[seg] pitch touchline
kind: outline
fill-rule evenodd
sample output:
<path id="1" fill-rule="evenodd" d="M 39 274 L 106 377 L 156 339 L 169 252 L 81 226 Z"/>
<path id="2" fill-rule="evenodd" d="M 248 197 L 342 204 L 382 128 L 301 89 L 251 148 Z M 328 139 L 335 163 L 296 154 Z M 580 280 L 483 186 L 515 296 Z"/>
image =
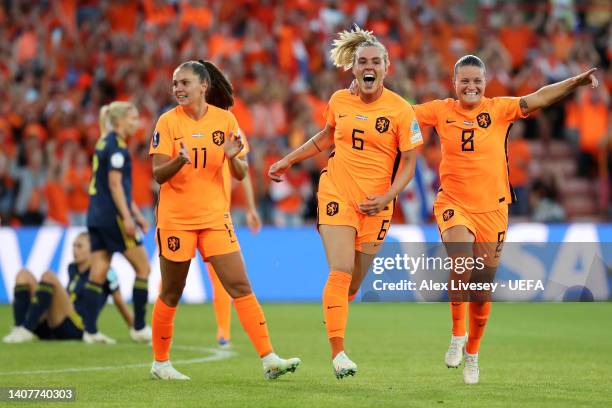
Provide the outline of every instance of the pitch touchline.
<path id="1" fill-rule="evenodd" d="M 67 373 L 93 371 L 108 371 L 113 370 L 150 367 L 151 363 L 143 363 L 114 366 L 85 367 L 42 370 L 20 371 L 0 372 L 0 376 L 15 375 L 44 374 Z M 218 348 L 209 348 L 190 346 L 173 345 L 173 349 L 178 349 L 190 351 L 208 352 L 213 354 L 212 355 L 198 358 L 181 360 L 173 360 L 173 364 L 193 364 L 217 361 L 229 358 L 238 354 L 234 351 L 217 349 Z"/>

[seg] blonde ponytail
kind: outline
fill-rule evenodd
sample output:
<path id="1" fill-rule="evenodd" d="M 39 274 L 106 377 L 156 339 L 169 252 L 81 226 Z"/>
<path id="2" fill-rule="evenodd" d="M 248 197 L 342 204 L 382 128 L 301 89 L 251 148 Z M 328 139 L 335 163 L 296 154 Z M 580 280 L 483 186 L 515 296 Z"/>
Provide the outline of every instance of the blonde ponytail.
<path id="1" fill-rule="evenodd" d="M 131 109 L 136 109 L 135 105 L 130 102 L 120 101 L 115 101 L 107 105 L 102 106 L 100 110 L 99 118 L 100 136 L 103 137 L 109 132 L 114 130 L 117 123 L 118 119 L 125 117 Z"/>
<path id="2" fill-rule="evenodd" d="M 330 53 L 333 64 L 337 67 L 342 67 L 346 71 L 352 68 L 355 62 L 356 55 L 358 50 L 363 47 L 374 46 L 379 47 L 384 53 L 385 66 L 388 66 L 389 62 L 388 53 L 384 45 L 374 36 L 372 31 L 365 31 L 355 24 L 353 30 L 349 31 L 343 31 L 339 33 L 337 38 L 332 43 L 333 47 Z"/>
<path id="3" fill-rule="evenodd" d="M 100 109 L 99 120 L 100 136 L 102 137 L 106 135 L 109 131 L 108 116 L 109 105 L 105 105 Z"/>

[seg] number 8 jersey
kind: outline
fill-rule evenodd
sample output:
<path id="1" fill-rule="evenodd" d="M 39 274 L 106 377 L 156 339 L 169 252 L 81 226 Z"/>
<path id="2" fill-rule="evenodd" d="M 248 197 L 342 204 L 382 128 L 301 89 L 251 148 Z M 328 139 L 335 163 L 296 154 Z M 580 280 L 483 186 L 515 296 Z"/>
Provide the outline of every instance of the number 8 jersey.
<path id="1" fill-rule="evenodd" d="M 483 98 L 480 105 L 471 110 L 464 110 L 456 99 L 437 100 L 413 106 L 420 126 L 434 126 L 440 138 L 442 153 L 440 169 L 441 190 L 438 195 L 438 199 L 452 202 L 473 213 L 480 213 L 493 211 L 512 202 L 513 196 L 509 182 L 507 150 L 507 140 L 509 131 L 513 121 L 527 116 L 522 114 L 519 104 L 520 98 L 509 97 Z"/>
<path id="2" fill-rule="evenodd" d="M 232 134 L 239 134 L 238 123 L 232 113 L 208 104 L 208 112 L 199 120 L 194 120 L 186 114 L 180 105 L 160 116 L 151 142 L 150 155 L 163 154 L 173 158 L 179 154 L 181 142 L 185 146 L 192 164 L 186 164 L 171 178 L 161 186 L 157 208 L 157 227 L 161 229 L 176 230 L 196 230 L 217 227 L 224 222 L 224 216 L 229 212 L 228 191 L 228 183 L 224 182 L 223 170 L 226 159 L 223 146 Z"/>

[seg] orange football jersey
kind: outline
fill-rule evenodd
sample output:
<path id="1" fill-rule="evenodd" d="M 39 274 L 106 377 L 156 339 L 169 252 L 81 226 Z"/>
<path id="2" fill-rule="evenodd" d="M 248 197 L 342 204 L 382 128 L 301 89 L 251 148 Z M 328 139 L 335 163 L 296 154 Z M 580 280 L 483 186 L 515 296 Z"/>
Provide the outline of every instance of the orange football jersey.
<path id="1" fill-rule="evenodd" d="M 434 126 L 441 140 L 442 158 L 439 169 L 441 184 L 441 190 L 438 195 L 438 199 L 445 199 L 457 204 L 469 211 L 476 213 L 493 211 L 512 202 L 513 196 L 509 182 L 507 148 L 508 133 L 513 121 L 527 116 L 522 114 L 519 104 L 520 98 L 503 97 L 491 98 L 483 97 L 479 106 L 471 110 L 464 110 L 456 99 L 437 100 L 413 106 L 420 126 Z"/>
<path id="2" fill-rule="evenodd" d="M 347 90 L 340 90 L 333 94 L 325 111 L 326 122 L 334 129 L 334 150 L 328 162 L 328 175 L 339 194 L 355 207 L 365 201 L 365 197 L 371 195 L 381 195 L 387 192 L 391 185 L 393 177 L 399 163 L 399 153 L 415 148 L 422 143 L 422 136 L 412 106 L 396 93 L 384 88 L 381 97 L 374 102 L 366 104 L 357 96 L 353 95 Z"/>
<path id="3" fill-rule="evenodd" d="M 181 141 L 185 146 L 192 164 L 186 164 L 170 179 L 161 185 L 157 210 L 157 226 L 162 229 L 189 230 L 212 228 L 224 223 L 224 217 L 228 214 L 230 193 L 226 191 L 228 185 L 224 180 L 224 169 L 227 165 L 223 146 L 232 134 L 239 134 L 238 123 L 232 113 L 209 104 L 207 113 L 199 120 L 192 119 L 184 111 L 182 107 L 178 106 L 160 116 L 151 143 L 150 154 L 164 154 L 172 158 L 178 155 Z"/>

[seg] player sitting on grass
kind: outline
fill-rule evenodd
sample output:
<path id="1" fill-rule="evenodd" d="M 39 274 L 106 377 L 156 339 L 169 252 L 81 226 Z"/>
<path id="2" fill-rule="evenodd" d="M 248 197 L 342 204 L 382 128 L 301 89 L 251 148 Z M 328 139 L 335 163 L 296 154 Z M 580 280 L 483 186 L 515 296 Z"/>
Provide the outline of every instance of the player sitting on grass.
<path id="1" fill-rule="evenodd" d="M 15 326 L 9 334 L 3 338 L 3 343 L 20 343 L 32 341 L 37 337 L 42 340 L 83 340 L 89 343 L 99 342 L 110 344 L 116 343 L 114 339 L 102 335 L 94 341 L 84 335 L 82 317 L 84 305 L 82 294 L 85 288 L 90 270 L 91 260 L 90 241 L 86 231 L 77 236 L 73 243 L 73 252 L 74 262 L 68 266 L 69 282 L 67 289 L 64 289 L 56 275 L 50 271 L 45 272 L 38 283 L 32 273 L 26 269 L 22 269 L 17 275 L 15 281 L 13 310 Z M 116 273 L 110 272 L 102 289 L 101 308 L 106 302 L 107 296 L 111 295 L 116 306 L 126 323 L 131 329 L 134 317 L 121 297 Z"/>

